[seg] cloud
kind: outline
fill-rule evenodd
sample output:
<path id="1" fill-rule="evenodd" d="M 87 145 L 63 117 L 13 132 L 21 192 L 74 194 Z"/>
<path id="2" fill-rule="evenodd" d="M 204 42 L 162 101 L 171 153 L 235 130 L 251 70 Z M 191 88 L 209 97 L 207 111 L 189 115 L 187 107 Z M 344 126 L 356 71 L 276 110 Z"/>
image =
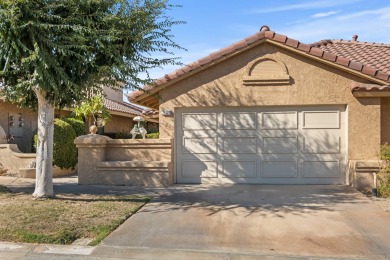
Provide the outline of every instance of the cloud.
<path id="1" fill-rule="evenodd" d="M 304 3 L 296 4 L 286 5 L 275 7 L 259 9 L 250 12 L 253 13 L 269 13 L 294 10 L 300 10 L 298 9 L 305 10 L 321 8 L 326 8 L 344 5 L 359 2 L 363 0 L 330 0 L 326 1 L 320 0 L 322 1 L 313 1 Z"/>
<path id="2" fill-rule="evenodd" d="M 375 19 L 376 18 L 385 19 L 389 19 L 390 6 L 389 6 L 387 7 L 386 7 L 378 9 L 367 10 L 354 13 L 348 14 L 341 16 L 338 17 L 339 20 L 349 20 L 354 18 L 358 18 L 366 16 L 369 16 Z"/>
<path id="3" fill-rule="evenodd" d="M 331 11 L 327 12 L 317 13 L 311 16 L 313 18 L 321 18 L 326 17 L 337 14 L 341 12 L 341 10 L 337 10 L 335 11 Z"/>
<path id="4" fill-rule="evenodd" d="M 390 43 L 390 14 L 390 6 L 387 7 L 357 12 L 341 15 L 332 15 L 319 20 L 318 19 L 307 21 L 297 24 L 291 25 L 291 24 L 281 28 L 274 28 L 276 32 L 282 33 L 292 38 L 308 43 L 315 42 L 324 39 L 351 39 L 352 35 L 355 34 L 359 35 L 359 40 L 364 41 Z"/>

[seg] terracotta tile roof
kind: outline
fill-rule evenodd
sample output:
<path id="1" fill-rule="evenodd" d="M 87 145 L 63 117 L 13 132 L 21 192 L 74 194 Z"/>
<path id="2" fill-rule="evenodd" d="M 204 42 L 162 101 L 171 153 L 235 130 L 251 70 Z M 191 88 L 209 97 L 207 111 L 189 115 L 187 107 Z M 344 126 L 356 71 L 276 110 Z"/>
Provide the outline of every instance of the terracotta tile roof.
<path id="1" fill-rule="evenodd" d="M 159 115 L 159 112 L 157 110 L 149 109 L 151 110 L 146 110 L 142 111 L 142 114 L 145 116 Z"/>
<path id="2" fill-rule="evenodd" d="M 352 92 L 358 91 L 361 92 L 379 92 L 377 91 L 384 92 L 382 91 L 390 92 L 390 86 L 388 85 L 383 85 L 383 86 L 375 84 L 367 84 L 355 82 L 353 82 L 350 87 Z"/>
<path id="3" fill-rule="evenodd" d="M 143 110 L 143 109 L 131 104 L 122 102 L 118 102 L 110 99 L 104 98 L 104 107 L 105 107 L 110 111 L 112 111 L 124 113 L 132 115 L 141 115 Z"/>
<path id="4" fill-rule="evenodd" d="M 145 90 L 150 90 L 154 88 L 165 84 L 184 75 L 220 59 L 237 51 L 247 48 L 256 43 L 262 41 L 273 41 L 293 48 L 303 53 L 314 56 L 362 73 L 377 79 L 390 82 L 390 64 L 389 66 L 390 50 L 389 45 L 370 43 L 351 44 L 346 41 L 340 41 L 332 48 L 328 44 L 333 45 L 333 41 L 327 40 L 311 45 L 302 43 L 297 40 L 289 38 L 287 36 L 270 31 L 269 28 L 263 31 L 264 25 L 260 31 L 240 41 L 239 41 L 206 56 L 156 80 L 153 85 L 144 87 Z M 129 101 L 133 100 L 145 93 L 142 89 L 129 93 L 128 97 Z M 347 55 L 348 45 L 352 50 L 351 54 Z M 364 53 L 367 47 L 369 48 L 369 54 Z M 384 55 L 377 47 L 381 48 L 380 50 L 385 51 Z M 375 60 L 380 56 L 380 61 Z M 387 63 L 384 57 L 388 57 Z"/>
<path id="5" fill-rule="evenodd" d="M 360 63 L 374 68 L 386 74 L 390 74 L 390 44 L 383 44 L 354 41 L 340 40 L 324 40 L 317 43 L 312 44 L 312 46 L 322 49 L 324 51 L 336 54 L 336 55 L 344 57 L 352 61 Z"/>

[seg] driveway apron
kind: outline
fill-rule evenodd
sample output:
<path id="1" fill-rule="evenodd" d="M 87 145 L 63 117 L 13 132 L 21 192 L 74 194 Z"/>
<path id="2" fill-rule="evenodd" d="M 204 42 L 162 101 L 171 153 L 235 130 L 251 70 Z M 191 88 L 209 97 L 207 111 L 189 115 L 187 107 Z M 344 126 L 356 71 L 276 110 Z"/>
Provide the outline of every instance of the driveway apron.
<path id="1" fill-rule="evenodd" d="M 347 186 L 315 185 L 174 185 L 165 190 L 165 192 L 155 198 L 110 235 L 102 242 L 102 246 L 111 246 L 154 250 L 158 249 L 257 254 L 279 254 L 301 256 L 328 256 L 351 257 L 390 258 L 390 215 L 360 193 Z"/>

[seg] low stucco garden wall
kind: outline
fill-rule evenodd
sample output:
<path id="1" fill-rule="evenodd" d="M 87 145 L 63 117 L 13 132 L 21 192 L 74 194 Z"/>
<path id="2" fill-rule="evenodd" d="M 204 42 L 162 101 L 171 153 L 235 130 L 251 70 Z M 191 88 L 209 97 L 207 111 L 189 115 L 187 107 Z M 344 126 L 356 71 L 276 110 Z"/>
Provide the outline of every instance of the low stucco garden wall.
<path id="1" fill-rule="evenodd" d="M 35 165 L 36 153 L 22 153 L 18 148 L 17 144 L 0 144 L 0 162 L 3 166 L 7 173 L 16 174 L 22 178 L 35 178 L 35 171 L 36 173 Z M 76 169 L 61 169 L 54 166 L 53 169 L 53 177 L 59 177 L 76 174 Z"/>
<path id="2" fill-rule="evenodd" d="M 19 169 L 26 168 L 28 168 L 31 163 L 35 161 L 36 155 L 35 153 L 23 153 L 19 150 L 17 145 L 15 144 L 0 144 L 0 162 L 7 171 L 11 173 L 18 173 Z"/>
<path id="3" fill-rule="evenodd" d="M 75 139 L 75 143 L 78 148 L 78 168 L 79 184 L 127 185 L 135 185 L 157 187 L 165 187 L 173 184 L 173 167 L 172 144 L 172 139 L 123 139 L 115 140 L 105 136 L 92 134 L 81 136 Z"/>

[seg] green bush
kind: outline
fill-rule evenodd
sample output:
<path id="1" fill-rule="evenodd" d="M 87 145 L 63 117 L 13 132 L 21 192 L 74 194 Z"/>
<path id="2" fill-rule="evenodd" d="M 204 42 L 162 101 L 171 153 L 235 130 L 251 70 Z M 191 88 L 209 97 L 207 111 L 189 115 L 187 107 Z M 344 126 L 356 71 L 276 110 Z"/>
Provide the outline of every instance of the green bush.
<path id="1" fill-rule="evenodd" d="M 378 197 L 384 197 L 382 198 L 390 197 L 390 146 L 386 143 L 381 146 L 381 158 L 384 162 L 381 170 L 377 175 L 377 193 Z"/>
<path id="2" fill-rule="evenodd" d="M 57 166 L 63 169 L 66 168 L 72 168 L 72 169 L 76 166 L 77 162 L 77 148 L 74 143 L 74 139 L 77 137 L 75 131 L 70 124 L 60 119 L 55 119 L 54 124 L 54 133 L 53 156 L 53 165 Z M 34 147 L 38 146 L 37 145 L 37 140 L 38 138 L 36 133 L 34 136 Z"/>
<path id="3" fill-rule="evenodd" d="M 77 163 L 77 148 L 74 143 L 75 138 L 77 137 L 75 131 L 70 124 L 60 119 L 55 119 L 54 126 L 54 134 L 53 157 L 53 164 L 61 168 L 74 168 Z"/>
<path id="4" fill-rule="evenodd" d="M 159 133 L 157 132 L 158 133 L 154 133 L 146 134 L 146 139 L 159 139 Z"/>
<path id="5" fill-rule="evenodd" d="M 86 134 L 85 127 L 85 123 L 81 120 L 74 118 L 69 117 L 67 118 L 66 118 L 61 119 L 71 125 L 75 132 L 77 137 L 78 136 L 84 135 Z"/>

